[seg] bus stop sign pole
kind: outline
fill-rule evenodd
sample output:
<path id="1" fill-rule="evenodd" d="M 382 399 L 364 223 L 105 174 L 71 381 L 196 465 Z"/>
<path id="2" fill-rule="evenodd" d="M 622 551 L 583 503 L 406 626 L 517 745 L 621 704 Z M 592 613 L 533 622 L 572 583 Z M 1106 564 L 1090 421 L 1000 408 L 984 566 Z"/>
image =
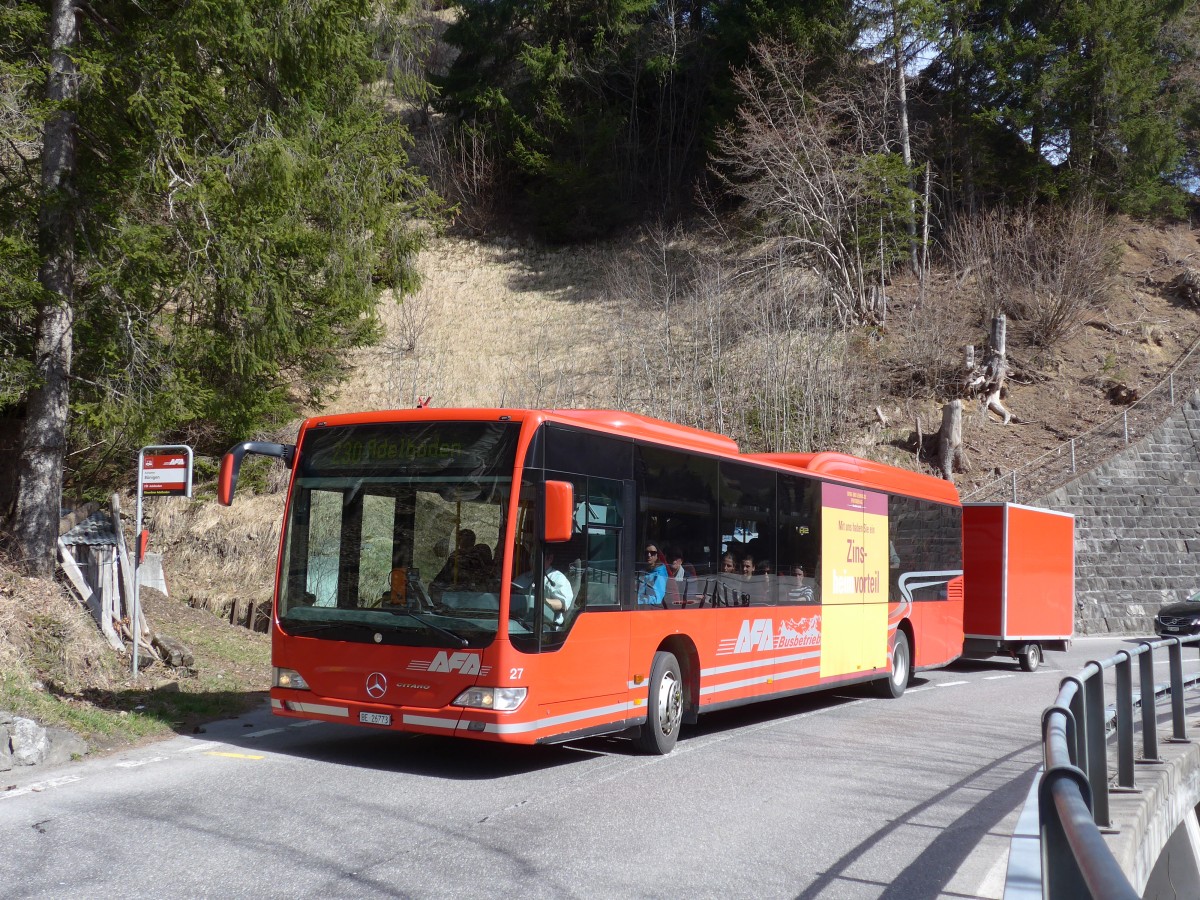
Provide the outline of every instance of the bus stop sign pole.
<path id="1" fill-rule="evenodd" d="M 184 445 L 143 446 L 138 455 L 138 477 L 136 501 L 134 556 L 134 583 L 131 616 L 131 624 L 133 639 L 132 674 L 135 679 L 138 674 L 141 609 L 140 604 L 140 571 L 143 553 L 143 498 L 154 496 L 177 496 L 192 497 L 193 452 L 190 446 Z"/>

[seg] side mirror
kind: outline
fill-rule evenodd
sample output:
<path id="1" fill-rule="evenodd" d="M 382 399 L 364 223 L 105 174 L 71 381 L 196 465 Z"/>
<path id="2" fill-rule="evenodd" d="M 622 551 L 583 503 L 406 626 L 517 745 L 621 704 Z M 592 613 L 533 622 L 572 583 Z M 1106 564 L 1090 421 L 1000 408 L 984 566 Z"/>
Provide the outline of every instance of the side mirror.
<path id="1" fill-rule="evenodd" d="M 546 543 L 566 542 L 572 538 L 574 508 L 573 486 L 570 482 L 560 481 L 546 481 L 544 485 L 543 538 Z"/>
<path id="2" fill-rule="evenodd" d="M 218 480 L 218 501 L 225 506 L 231 506 L 242 461 L 245 455 L 249 453 L 269 456 L 281 459 L 290 469 L 293 464 L 296 446 L 262 442 L 244 442 L 233 447 L 222 457 Z"/>

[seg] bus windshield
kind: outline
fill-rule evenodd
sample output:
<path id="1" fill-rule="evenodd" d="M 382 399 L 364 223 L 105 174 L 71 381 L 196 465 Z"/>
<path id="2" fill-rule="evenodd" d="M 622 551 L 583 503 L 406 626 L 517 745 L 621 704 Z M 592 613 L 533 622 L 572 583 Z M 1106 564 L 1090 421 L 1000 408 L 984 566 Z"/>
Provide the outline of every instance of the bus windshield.
<path id="1" fill-rule="evenodd" d="M 297 455 L 277 607 L 280 625 L 288 634 L 325 639 L 414 646 L 481 647 L 491 643 L 497 632 L 505 520 L 508 510 L 519 425 L 514 423 L 449 422 L 346 425 L 309 428 Z"/>

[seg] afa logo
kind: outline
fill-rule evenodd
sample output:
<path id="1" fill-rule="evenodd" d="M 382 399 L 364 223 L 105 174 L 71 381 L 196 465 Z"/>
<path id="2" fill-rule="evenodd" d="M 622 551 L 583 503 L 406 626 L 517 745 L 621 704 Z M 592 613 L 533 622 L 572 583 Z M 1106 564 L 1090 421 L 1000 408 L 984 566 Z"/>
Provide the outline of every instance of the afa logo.
<path id="1" fill-rule="evenodd" d="M 431 673 L 444 673 L 457 672 L 464 675 L 478 675 L 487 674 L 492 667 L 481 667 L 481 655 L 477 653 L 439 651 L 431 661 L 417 660 L 412 661 L 407 668 L 411 670 L 427 671 Z"/>
<path id="2" fill-rule="evenodd" d="M 772 621 L 769 617 L 751 620 L 743 620 L 738 637 L 734 639 L 726 639 L 719 641 L 717 655 L 740 654 L 748 653 L 758 650 L 771 651 L 774 647 L 774 637 Z"/>

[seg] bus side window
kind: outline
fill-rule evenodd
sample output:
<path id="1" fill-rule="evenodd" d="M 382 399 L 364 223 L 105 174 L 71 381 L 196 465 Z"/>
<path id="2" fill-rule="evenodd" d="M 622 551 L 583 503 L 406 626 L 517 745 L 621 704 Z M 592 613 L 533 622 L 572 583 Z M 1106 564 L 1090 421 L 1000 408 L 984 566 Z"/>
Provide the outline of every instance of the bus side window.
<path id="1" fill-rule="evenodd" d="M 650 445 L 638 445 L 635 457 L 637 512 L 633 589 L 633 595 L 653 568 L 644 551 L 651 546 L 665 553 L 669 549 L 678 553 L 687 565 L 685 578 L 669 595 L 663 591 L 669 608 L 701 608 L 707 584 L 702 577 L 711 574 L 716 535 L 718 472 L 717 460 Z M 650 603 L 640 607 L 644 609 L 662 609 L 662 604 Z"/>
<path id="2" fill-rule="evenodd" d="M 582 518 L 586 528 L 587 540 L 586 558 L 581 586 L 581 597 L 584 607 L 591 610 L 620 607 L 619 581 L 621 540 L 623 517 L 621 505 L 622 483 L 616 480 L 592 477 L 588 479 L 587 504 Z"/>
<path id="3" fill-rule="evenodd" d="M 809 604 L 821 602 L 818 572 L 820 538 L 820 509 L 816 482 L 799 476 L 779 476 L 779 491 L 777 546 L 779 587 L 777 600 L 781 604 Z"/>

